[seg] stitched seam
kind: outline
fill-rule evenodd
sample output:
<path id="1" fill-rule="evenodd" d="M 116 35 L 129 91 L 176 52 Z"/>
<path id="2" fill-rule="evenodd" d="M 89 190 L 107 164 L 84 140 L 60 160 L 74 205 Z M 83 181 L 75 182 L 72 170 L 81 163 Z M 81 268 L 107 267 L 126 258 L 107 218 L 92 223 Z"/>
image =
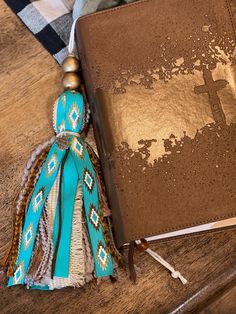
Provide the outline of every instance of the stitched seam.
<path id="1" fill-rule="evenodd" d="M 227 11 L 231 22 L 232 30 L 233 30 L 235 39 L 236 39 L 236 32 L 234 23 L 232 15 L 231 7 L 228 0 L 225 0 L 226 8 Z"/>
<path id="2" fill-rule="evenodd" d="M 128 238 L 127 242 L 128 242 L 134 238 L 137 239 L 151 236 L 159 234 L 171 232 L 182 229 L 208 223 L 214 222 L 227 218 L 231 218 L 236 217 L 236 212 L 230 214 L 219 216 L 217 216 L 210 219 L 201 221 L 195 222 L 189 224 L 176 226 L 172 227 L 168 229 L 163 229 L 155 231 L 152 232 L 139 235 L 137 234 L 131 234 Z"/>

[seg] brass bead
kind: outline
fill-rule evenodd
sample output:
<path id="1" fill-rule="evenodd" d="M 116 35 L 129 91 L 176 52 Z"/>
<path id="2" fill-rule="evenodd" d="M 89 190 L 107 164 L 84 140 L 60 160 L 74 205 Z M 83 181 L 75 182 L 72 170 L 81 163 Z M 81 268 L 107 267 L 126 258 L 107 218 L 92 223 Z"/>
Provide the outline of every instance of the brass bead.
<path id="1" fill-rule="evenodd" d="M 79 71 L 80 67 L 80 65 L 78 59 L 73 56 L 69 55 L 63 62 L 62 65 L 63 71 L 66 73 L 71 72 L 75 72 Z"/>
<path id="2" fill-rule="evenodd" d="M 63 79 L 62 83 L 64 88 L 67 89 L 71 90 L 75 90 L 79 88 L 81 81 L 79 76 L 75 73 L 65 73 Z"/>

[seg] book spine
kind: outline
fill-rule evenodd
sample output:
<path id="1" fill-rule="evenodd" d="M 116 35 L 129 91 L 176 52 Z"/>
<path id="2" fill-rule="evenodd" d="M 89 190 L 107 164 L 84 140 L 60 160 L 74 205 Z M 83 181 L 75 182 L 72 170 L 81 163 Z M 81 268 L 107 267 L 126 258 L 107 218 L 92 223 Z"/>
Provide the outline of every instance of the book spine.
<path id="1" fill-rule="evenodd" d="M 106 97 L 104 97 L 105 92 L 100 89 L 95 91 L 93 87 L 93 76 L 89 64 L 92 57 L 92 53 L 89 49 L 89 39 L 90 37 L 87 31 L 88 27 L 86 20 L 78 21 L 76 28 L 76 42 L 79 55 L 81 62 L 82 69 L 87 95 L 89 101 L 92 117 L 94 133 L 96 143 L 101 163 L 109 205 L 111 209 L 115 239 L 117 247 L 120 248 L 123 244 L 127 242 L 125 237 L 124 226 L 119 204 L 117 196 L 112 173 L 112 161 L 110 158 L 110 154 L 114 147 L 111 134 L 111 129 L 109 123 L 109 118 L 106 113 L 105 106 Z"/>

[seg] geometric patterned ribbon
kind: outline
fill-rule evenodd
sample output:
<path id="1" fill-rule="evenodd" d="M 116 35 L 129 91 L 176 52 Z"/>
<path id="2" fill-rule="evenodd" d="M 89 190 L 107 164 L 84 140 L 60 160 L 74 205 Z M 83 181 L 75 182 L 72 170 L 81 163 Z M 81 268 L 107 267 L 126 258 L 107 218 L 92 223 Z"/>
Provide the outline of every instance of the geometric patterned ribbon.
<path id="1" fill-rule="evenodd" d="M 83 140 L 74 137 L 72 142 L 71 149 L 74 160 L 82 186 L 83 194 L 84 207 L 85 211 L 87 224 L 88 228 L 95 265 L 95 271 L 96 277 L 100 277 L 110 275 L 113 273 L 112 260 L 111 256 L 105 242 L 103 233 L 101 212 L 99 206 L 98 188 L 95 171 L 94 170 L 87 149 L 86 144 Z"/>
<path id="2" fill-rule="evenodd" d="M 64 169 L 62 174 L 62 178 L 61 191 L 62 196 L 61 213 L 62 217 L 61 234 L 59 238 L 59 244 L 57 254 L 54 249 L 54 253 L 56 254 L 56 260 L 54 276 L 61 278 L 68 278 L 69 274 L 70 256 L 72 227 L 74 210 L 75 200 L 77 191 L 78 183 L 78 177 L 77 172 L 73 158 L 70 151 L 65 161 Z M 57 203 L 56 218 L 55 222 L 54 227 L 53 239 L 55 239 L 54 248 L 56 247 L 58 237 L 59 225 L 59 204 Z"/>
<path id="3" fill-rule="evenodd" d="M 112 259 L 104 238 L 99 200 L 98 187 L 96 175 L 87 150 L 86 144 L 82 138 L 77 137 L 83 130 L 85 122 L 86 112 L 82 96 L 78 93 L 74 93 L 67 91 L 60 96 L 55 106 L 54 119 L 54 126 L 56 133 L 68 132 L 70 134 L 67 138 L 69 142 L 69 159 L 74 161 L 67 164 L 66 172 L 63 177 L 69 176 L 76 171 L 77 180 L 71 180 L 77 185 L 79 180 L 82 187 L 83 195 L 83 201 L 87 224 L 94 261 L 95 271 L 96 277 L 100 277 L 112 275 L 113 271 Z M 27 212 L 23 229 L 22 236 L 18 258 L 16 264 L 16 270 L 13 277 L 9 278 L 8 285 L 23 284 L 30 262 L 33 250 L 40 217 L 48 195 L 56 178 L 61 165 L 62 160 L 67 149 L 58 147 L 57 141 L 51 147 L 37 183 L 31 197 Z M 71 202 L 74 202 L 74 195 L 71 195 Z M 73 190 L 77 189 L 77 186 L 71 189 Z M 63 192 L 62 194 L 62 205 L 63 203 Z"/>
<path id="4" fill-rule="evenodd" d="M 10 277 L 8 285 L 10 286 L 16 284 L 23 284 L 26 273 L 28 269 L 32 254 L 34 246 L 37 231 L 40 218 L 46 199 L 49 193 L 56 178 L 59 168 L 62 159 L 66 151 L 61 151 L 57 149 L 57 145 L 58 144 L 54 143 L 51 148 L 48 155 L 33 193 L 31 199 L 27 212 L 23 229 L 21 240 L 19 255 L 16 264 L 16 270 L 14 274 L 14 277 Z"/>

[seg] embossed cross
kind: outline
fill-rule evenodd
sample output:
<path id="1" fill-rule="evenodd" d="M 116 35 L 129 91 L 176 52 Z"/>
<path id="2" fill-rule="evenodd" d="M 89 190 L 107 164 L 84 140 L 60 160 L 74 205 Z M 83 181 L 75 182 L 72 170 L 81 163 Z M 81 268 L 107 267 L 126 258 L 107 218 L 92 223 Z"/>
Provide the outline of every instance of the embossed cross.
<path id="1" fill-rule="evenodd" d="M 220 99 L 217 93 L 220 90 L 226 87 L 228 83 L 225 79 L 221 79 L 214 81 L 211 71 L 205 68 L 203 71 L 203 76 L 205 84 L 204 85 L 196 86 L 193 91 L 197 94 L 208 93 L 209 100 L 211 107 L 211 109 L 215 122 L 219 124 L 225 124 L 226 122 L 226 118 L 223 110 L 222 107 Z"/>

